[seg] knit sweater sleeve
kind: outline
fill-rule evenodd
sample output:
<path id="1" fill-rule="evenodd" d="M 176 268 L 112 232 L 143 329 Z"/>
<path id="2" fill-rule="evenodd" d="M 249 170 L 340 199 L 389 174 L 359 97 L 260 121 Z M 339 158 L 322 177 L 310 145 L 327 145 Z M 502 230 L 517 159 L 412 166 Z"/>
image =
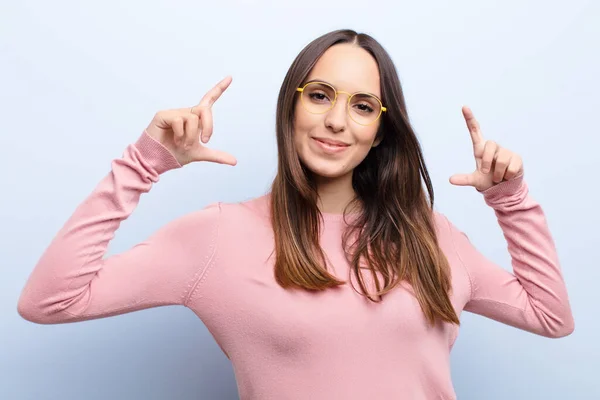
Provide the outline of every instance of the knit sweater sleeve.
<path id="1" fill-rule="evenodd" d="M 475 248 L 466 234 L 448 221 L 456 251 L 469 276 L 471 291 L 469 300 L 463 309 L 530 332 L 547 337 L 561 337 L 570 334 L 574 328 L 574 322 L 556 248 L 541 206 L 529 194 L 528 187 L 522 176 L 502 183 L 482 192 L 485 201 L 494 211 L 507 243 L 512 265 L 512 273 L 490 261 Z"/>
<path id="2" fill-rule="evenodd" d="M 216 204 L 178 218 L 159 229 L 145 240 L 120 254 L 106 256 L 107 247 L 122 221 L 129 217 L 138 204 L 141 195 L 149 191 L 154 183 L 158 182 L 160 174 L 181 166 L 167 149 L 144 132 L 134 144 L 129 145 L 121 158 L 113 160 L 111 170 L 92 192 L 77 208 L 51 242 L 32 271 L 19 299 L 18 312 L 24 318 L 35 323 L 48 324 L 72 322 L 111 316 L 148 308 L 167 305 L 184 305 L 210 263 L 216 251 L 220 207 Z"/>

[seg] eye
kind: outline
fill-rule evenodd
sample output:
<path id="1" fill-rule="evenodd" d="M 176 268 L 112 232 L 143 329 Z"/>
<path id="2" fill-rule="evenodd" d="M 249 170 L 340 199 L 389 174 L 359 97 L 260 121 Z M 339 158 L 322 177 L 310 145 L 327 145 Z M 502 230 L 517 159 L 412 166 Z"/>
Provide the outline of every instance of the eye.
<path id="1" fill-rule="evenodd" d="M 370 113 L 374 112 L 374 110 L 369 104 L 365 103 L 359 103 L 354 106 L 362 113 Z"/>
<path id="2" fill-rule="evenodd" d="M 309 94 L 309 98 L 317 102 L 323 102 L 329 100 L 328 96 L 324 93 L 322 92 L 318 92 L 314 91 L 316 92 L 312 92 Z"/>

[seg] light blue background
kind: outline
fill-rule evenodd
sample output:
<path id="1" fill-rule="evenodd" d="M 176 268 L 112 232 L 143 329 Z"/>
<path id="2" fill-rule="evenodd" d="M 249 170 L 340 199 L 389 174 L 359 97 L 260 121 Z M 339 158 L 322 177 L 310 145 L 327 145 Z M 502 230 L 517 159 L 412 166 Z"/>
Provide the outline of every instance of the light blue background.
<path id="1" fill-rule="evenodd" d="M 476 246 L 493 260 L 510 269 L 505 241 L 491 211 L 472 188 L 454 187 L 447 182 L 450 174 L 473 171 L 470 140 L 460 111 L 463 104 L 471 106 L 486 136 L 522 155 L 532 195 L 543 204 L 559 250 L 576 320 L 575 333 L 561 340 L 546 339 L 473 315 L 463 313 L 463 326 L 452 356 L 453 379 L 459 399 L 600 399 L 599 323 L 598 202 L 600 83 L 600 4 L 590 1 L 372 1 L 304 1 L 289 6 L 277 1 L 100 1 L 1 1 L 0 5 L 0 170 L 3 174 L 0 189 L 0 300 L 0 399 L 236 399 L 237 393 L 232 368 L 200 320 L 184 307 L 167 307 L 77 324 L 46 326 L 31 324 L 18 316 L 16 306 L 20 291 L 44 249 L 67 218 L 109 170 L 111 161 L 139 136 L 157 110 L 194 105 L 218 80 L 231 73 L 235 81 L 214 108 L 215 132 L 211 146 L 232 152 L 240 161 L 236 167 L 197 163 L 163 176 L 111 242 L 110 254 L 126 250 L 172 219 L 216 201 L 239 201 L 265 193 L 275 173 L 274 111 L 280 83 L 293 58 L 309 41 L 330 30 L 347 27 L 373 34 L 389 50 L 399 70 L 411 118 L 421 140 L 436 189 L 437 207 L 470 236 Z"/>

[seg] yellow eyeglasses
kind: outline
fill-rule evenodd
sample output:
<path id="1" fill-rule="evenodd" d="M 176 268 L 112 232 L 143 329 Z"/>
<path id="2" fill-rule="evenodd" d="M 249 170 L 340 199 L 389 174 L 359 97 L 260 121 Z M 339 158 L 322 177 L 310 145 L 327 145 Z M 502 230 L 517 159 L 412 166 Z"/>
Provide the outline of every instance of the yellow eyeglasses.
<path id="1" fill-rule="evenodd" d="M 354 93 L 350 93 L 336 90 L 332 85 L 324 82 L 309 82 L 302 87 L 296 89 L 301 95 L 301 103 L 305 110 L 314 114 L 322 114 L 327 112 L 333 108 L 336 102 L 339 93 L 343 93 L 348 95 L 348 113 L 351 119 L 358 124 L 367 126 L 377 121 L 380 117 L 382 113 L 387 111 L 379 98 L 369 93 L 360 92 Z"/>

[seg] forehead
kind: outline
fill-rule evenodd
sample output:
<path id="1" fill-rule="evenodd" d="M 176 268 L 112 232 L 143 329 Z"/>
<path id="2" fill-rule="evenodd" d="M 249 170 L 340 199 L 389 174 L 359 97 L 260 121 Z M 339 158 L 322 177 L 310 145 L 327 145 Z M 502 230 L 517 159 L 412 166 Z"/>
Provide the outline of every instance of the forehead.
<path id="1" fill-rule="evenodd" d="M 351 92 L 368 92 L 380 96 L 380 80 L 378 66 L 374 58 L 365 50 L 355 45 L 349 44 L 338 44 L 328 49 L 319 59 L 309 74 L 307 81 L 315 79 L 323 80 L 333 85 L 339 90 Z"/>

